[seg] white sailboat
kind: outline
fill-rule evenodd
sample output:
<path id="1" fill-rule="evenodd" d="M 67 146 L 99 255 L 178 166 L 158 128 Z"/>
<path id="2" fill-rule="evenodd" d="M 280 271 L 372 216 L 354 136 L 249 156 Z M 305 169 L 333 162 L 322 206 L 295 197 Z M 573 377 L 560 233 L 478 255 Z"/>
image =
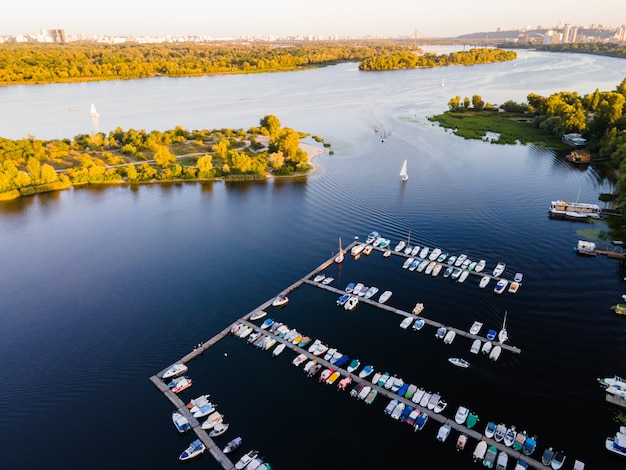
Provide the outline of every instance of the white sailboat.
<path id="1" fill-rule="evenodd" d="M 407 165 L 407 160 L 404 160 L 404 162 L 400 172 L 401 179 L 402 181 L 406 181 L 408 180 Z"/>
<path id="2" fill-rule="evenodd" d="M 445 77 L 442 77 L 441 86 L 442 87 L 446 86 L 445 85 Z"/>
<path id="3" fill-rule="evenodd" d="M 505 310 L 505 314 L 503 322 L 502 328 L 498 334 L 498 339 L 500 343 L 502 343 L 506 342 L 508 338 L 508 334 L 506 328 L 506 317 L 507 313 Z"/>
<path id="4" fill-rule="evenodd" d="M 100 115 L 96 109 L 95 105 L 92 103 L 91 102 L 90 113 L 92 118 L 98 118 Z"/>
<path id="5" fill-rule="evenodd" d="M 341 237 L 339 237 L 339 252 L 334 259 L 334 262 L 339 264 L 343 262 L 344 258 L 344 255 L 342 249 Z"/>

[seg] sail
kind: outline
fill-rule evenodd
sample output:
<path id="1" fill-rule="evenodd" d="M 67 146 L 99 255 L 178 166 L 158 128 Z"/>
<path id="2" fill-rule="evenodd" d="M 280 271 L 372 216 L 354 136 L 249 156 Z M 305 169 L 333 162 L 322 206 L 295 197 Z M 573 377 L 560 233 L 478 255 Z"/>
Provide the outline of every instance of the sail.
<path id="1" fill-rule="evenodd" d="M 405 181 L 408 179 L 407 166 L 407 161 L 405 160 L 402 167 L 400 172 L 400 176 L 401 176 L 403 181 Z"/>

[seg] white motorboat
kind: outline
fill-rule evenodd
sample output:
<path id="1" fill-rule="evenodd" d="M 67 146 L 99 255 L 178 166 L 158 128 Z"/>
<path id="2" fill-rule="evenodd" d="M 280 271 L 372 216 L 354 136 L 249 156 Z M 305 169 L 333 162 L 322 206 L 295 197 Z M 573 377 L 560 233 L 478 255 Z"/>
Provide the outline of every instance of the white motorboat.
<path id="1" fill-rule="evenodd" d="M 400 173 L 401 181 L 403 181 L 403 182 L 408 180 L 407 165 L 407 160 L 404 160 Z"/>
<path id="2" fill-rule="evenodd" d="M 470 347 L 470 352 L 477 355 L 481 348 L 481 340 L 477 339 L 475 339 L 472 344 L 471 349 Z"/>
<path id="3" fill-rule="evenodd" d="M 470 364 L 469 363 L 469 362 L 461 358 L 460 358 L 453 357 L 448 359 L 449 362 L 454 365 L 458 367 L 464 368 L 468 368 Z"/>
<path id="4" fill-rule="evenodd" d="M 416 304 L 412 311 L 413 314 L 418 315 L 424 310 L 424 304 L 422 303 L 416 303 Z"/>
<path id="5" fill-rule="evenodd" d="M 494 433 L 494 439 L 496 442 L 500 442 L 504 439 L 507 429 L 505 425 L 501 423 L 497 425 L 495 430 Z"/>
<path id="6" fill-rule="evenodd" d="M 358 296 L 352 295 L 351 295 L 349 299 L 345 302 L 344 307 L 345 310 L 351 311 L 355 309 L 359 302 Z"/>
<path id="7" fill-rule="evenodd" d="M 475 272 L 479 273 L 483 271 L 486 266 L 486 261 L 483 259 L 481 259 L 477 264 L 475 268 L 474 269 Z"/>
<path id="8" fill-rule="evenodd" d="M 406 406 L 403 402 L 399 403 L 398 403 L 391 414 L 391 418 L 395 420 L 399 419 Z"/>
<path id="9" fill-rule="evenodd" d="M 392 253 L 391 250 L 387 249 L 383 252 L 383 257 L 387 258 L 390 257 Z"/>
<path id="10" fill-rule="evenodd" d="M 478 335 L 483 325 L 483 323 L 479 321 L 474 321 L 469 331 L 471 335 Z"/>
<path id="11" fill-rule="evenodd" d="M 415 320 L 415 321 L 412 328 L 417 331 L 421 330 L 425 324 L 425 322 L 423 319 L 419 318 Z"/>
<path id="12" fill-rule="evenodd" d="M 419 253 L 419 257 L 423 259 L 426 259 L 428 255 L 429 249 L 428 247 L 423 247 Z"/>
<path id="13" fill-rule="evenodd" d="M 198 407 L 198 406 L 202 406 L 207 403 L 208 403 L 210 396 L 210 394 L 205 394 L 197 397 L 189 401 L 186 406 L 192 413 L 196 411 Z"/>
<path id="14" fill-rule="evenodd" d="M 512 294 L 516 294 L 519 289 L 520 285 L 520 283 L 514 281 L 512 282 L 511 282 L 508 288 L 508 292 Z"/>
<path id="15" fill-rule="evenodd" d="M 494 289 L 494 292 L 497 294 L 502 294 L 506 288 L 508 284 L 508 281 L 504 279 L 499 279 Z"/>
<path id="16" fill-rule="evenodd" d="M 415 245 L 417 246 L 412 247 L 412 249 L 410 253 L 411 256 L 415 257 L 419 256 L 420 250 L 421 252 L 421 248 L 419 245 Z"/>
<path id="17" fill-rule="evenodd" d="M 451 428 L 450 424 L 446 423 L 440 427 L 440 428 L 436 437 L 438 441 L 443 442 L 445 442 L 450 433 L 451 429 Z"/>
<path id="18" fill-rule="evenodd" d="M 386 303 L 392 295 L 392 291 L 387 290 L 382 293 L 379 298 L 379 303 Z"/>
<path id="19" fill-rule="evenodd" d="M 297 367 L 301 365 L 304 361 L 308 359 L 308 357 L 305 353 L 301 353 L 292 360 L 292 364 Z"/>
<path id="20" fill-rule="evenodd" d="M 202 454 L 206 450 L 206 446 L 202 442 L 200 439 L 196 439 L 183 451 L 179 457 L 179 461 L 186 461 L 194 458 Z"/>
<path id="21" fill-rule="evenodd" d="M 204 417 L 216 411 L 215 405 L 210 402 L 208 402 L 203 405 L 197 407 L 192 408 L 190 411 L 196 419 Z"/>
<path id="22" fill-rule="evenodd" d="M 243 439 L 240 437 L 236 437 L 236 438 L 228 442 L 228 443 L 224 448 L 223 450 L 222 450 L 224 454 L 227 454 L 232 452 L 241 446 Z"/>
<path id="23" fill-rule="evenodd" d="M 188 420 L 185 416 L 175 410 L 172 414 L 172 420 L 175 426 L 179 433 L 184 433 L 190 430 L 191 426 Z"/>
<path id="24" fill-rule="evenodd" d="M 510 426 L 512 427 L 508 428 L 503 439 L 504 443 L 507 447 L 511 447 L 515 441 L 515 440 L 517 433 L 515 430 L 515 426 Z"/>
<path id="25" fill-rule="evenodd" d="M 365 378 L 372 374 L 374 370 L 373 366 L 371 365 L 366 365 L 359 373 L 359 377 L 361 378 Z"/>
<path id="26" fill-rule="evenodd" d="M 334 348 L 334 347 L 327 350 L 323 358 L 324 360 L 329 361 L 334 355 L 337 351 L 337 348 Z"/>
<path id="27" fill-rule="evenodd" d="M 346 367 L 347 372 L 351 373 L 357 370 L 360 366 L 360 361 L 357 359 L 355 359 L 350 362 L 350 364 Z"/>
<path id="28" fill-rule="evenodd" d="M 432 393 L 430 392 L 425 392 L 421 398 L 419 404 L 423 407 L 427 407 L 429 401 L 432 396 Z"/>
<path id="29" fill-rule="evenodd" d="M 484 289 L 489 283 L 491 279 L 491 277 L 487 275 L 483 275 L 479 283 L 479 288 Z"/>
<path id="30" fill-rule="evenodd" d="M 490 421 L 486 426 L 484 434 L 486 438 L 493 438 L 495 433 L 496 427 L 495 423 Z"/>
<path id="31" fill-rule="evenodd" d="M 427 266 L 425 270 L 425 274 L 430 275 L 431 275 L 437 263 L 434 261 L 430 261 Z"/>
<path id="32" fill-rule="evenodd" d="M 247 453 L 238 460 L 235 464 L 235 469 L 240 470 L 246 468 L 258 455 L 258 451 L 256 451 L 252 450 Z"/>
<path id="33" fill-rule="evenodd" d="M 406 329 L 410 326 L 413 321 L 413 318 L 411 317 L 405 317 L 400 324 L 400 327 L 404 329 Z"/>
<path id="34" fill-rule="evenodd" d="M 365 246 L 363 250 L 363 254 L 369 256 L 373 250 L 374 246 L 369 244 Z"/>
<path id="35" fill-rule="evenodd" d="M 326 276 L 322 281 L 323 286 L 324 285 L 328 285 L 330 284 L 334 281 L 334 277 L 330 276 Z"/>
<path id="36" fill-rule="evenodd" d="M 364 386 L 361 390 L 357 396 L 357 399 L 364 400 L 370 392 L 371 390 L 371 386 Z"/>
<path id="37" fill-rule="evenodd" d="M 434 261 L 442 254 L 442 250 L 438 248 L 436 248 L 432 250 L 428 258 L 429 260 Z"/>
<path id="38" fill-rule="evenodd" d="M 456 334 L 457 333 L 453 330 L 448 330 L 443 340 L 444 344 L 450 344 L 454 341 Z"/>
<path id="39" fill-rule="evenodd" d="M 441 413 L 447 406 L 447 402 L 441 399 L 440 399 L 433 409 L 433 412 L 437 414 Z"/>
<path id="40" fill-rule="evenodd" d="M 626 458 L 626 426 L 620 426 L 620 431 L 616 432 L 615 436 L 606 438 L 605 443 L 606 450 Z"/>
<path id="41" fill-rule="evenodd" d="M 494 361 L 496 361 L 498 360 L 502 350 L 500 345 L 495 345 L 491 350 L 489 354 L 489 358 Z"/>
<path id="42" fill-rule="evenodd" d="M 351 255 L 356 257 L 358 255 L 364 250 L 366 245 L 362 243 L 357 243 L 357 244 L 353 246 L 350 253 L 351 253 Z"/>
<path id="43" fill-rule="evenodd" d="M 184 364 L 180 363 L 177 363 L 172 366 L 164 372 L 162 377 L 163 379 L 167 379 L 179 376 L 184 374 L 188 371 L 188 367 Z"/>
<path id="44" fill-rule="evenodd" d="M 210 415 L 208 417 L 202 424 L 202 429 L 209 430 L 214 428 L 214 426 L 218 424 L 223 422 L 223 415 L 216 411 Z"/>
<path id="45" fill-rule="evenodd" d="M 394 251 L 398 252 L 402 251 L 405 247 L 406 246 L 406 242 L 403 240 L 402 240 L 394 247 Z"/>
<path id="46" fill-rule="evenodd" d="M 467 259 L 467 255 L 463 253 L 456 258 L 456 259 L 453 266 L 458 267 L 462 266 L 463 262 Z"/>
<path id="47" fill-rule="evenodd" d="M 314 277 L 314 282 L 316 282 L 318 283 L 323 281 L 326 276 L 325 275 L 325 274 L 320 273 Z"/>
<path id="48" fill-rule="evenodd" d="M 274 300 L 272 303 L 272 306 L 277 307 L 284 306 L 289 300 L 287 296 L 283 294 L 279 294 Z"/>
<path id="49" fill-rule="evenodd" d="M 257 310 L 259 311 L 255 311 L 250 317 L 250 321 L 254 321 L 258 320 L 266 316 L 267 314 L 266 312 L 262 310 Z"/>
<path id="50" fill-rule="evenodd" d="M 519 272 L 516 272 L 514 276 L 514 282 L 521 283 L 523 279 L 523 273 Z"/>
<path id="51" fill-rule="evenodd" d="M 412 402 L 418 404 L 420 403 L 423 396 L 425 394 L 425 390 L 423 388 L 419 388 L 415 393 L 411 399 Z"/>
<path id="52" fill-rule="evenodd" d="M 484 354 L 488 354 L 490 353 L 492 348 L 492 344 L 491 341 L 486 341 L 483 345 L 481 349 L 481 352 Z"/>
<path id="53" fill-rule="evenodd" d="M 428 403 L 427 406 L 428 409 L 433 410 L 435 407 L 439 402 L 441 398 L 441 396 L 437 393 L 433 393 L 430 398 Z"/>
<path id="54" fill-rule="evenodd" d="M 466 280 L 469 275 L 469 271 L 465 270 L 462 270 L 462 272 L 459 277 L 457 282 L 462 283 Z"/>
<path id="55" fill-rule="evenodd" d="M 464 424 L 469 414 L 469 410 L 465 407 L 463 406 L 459 406 L 456 412 L 455 417 L 455 422 L 460 425 Z"/>
<path id="56" fill-rule="evenodd" d="M 439 327 L 436 332 L 435 335 L 435 337 L 439 339 L 443 339 L 445 336 L 447 332 L 447 329 L 444 327 Z"/>
<path id="57" fill-rule="evenodd" d="M 286 346 L 284 343 L 281 343 L 277 346 L 276 346 L 272 352 L 272 356 L 276 357 L 277 356 L 283 352 Z"/>
<path id="58" fill-rule="evenodd" d="M 497 278 L 504 273 L 504 272 L 506 265 L 505 263 L 501 262 L 500 261 L 494 269 L 492 275 Z"/>
<path id="59" fill-rule="evenodd" d="M 210 437 L 216 437 L 220 436 L 225 433 L 228 429 L 229 428 L 229 424 L 225 423 L 219 423 L 214 426 L 213 430 L 210 431 L 209 434 Z"/>
<path id="60" fill-rule="evenodd" d="M 414 258 L 410 257 L 405 260 L 402 266 L 403 269 L 408 269 L 415 260 Z"/>
<path id="61" fill-rule="evenodd" d="M 505 452 L 500 452 L 498 455 L 496 463 L 496 470 L 506 470 L 508 465 L 508 454 Z"/>
<path id="62" fill-rule="evenodd" d="M 190 387 L 192 384 L 192 379 L 185 376 L 171 389 L 173 393 L 178 393 L 183 391 Z"/>
<path id="63" fill-rule="evenodd" d="M 387 405 L 384 410 L 384 413 L 387 414 L 391 414 L 399 402 L 397 399 L 392 399 Z"/>
<path id="64" fill-rule="evenodd" d="M 473 459 L 476 463 L 476 461 L 481 461 L 483 460 L 488 447 L 486 442 L 482 439 L 476 446 L 476 447 L 473 453 Z"/>
<path id="65" fill-rule="evenodd" d="M 365 300 L 366 299 L 369 299 L 375 295 L 379 290 L 377 287 L 373 286 L 369 288 L 364 295 Z"/>

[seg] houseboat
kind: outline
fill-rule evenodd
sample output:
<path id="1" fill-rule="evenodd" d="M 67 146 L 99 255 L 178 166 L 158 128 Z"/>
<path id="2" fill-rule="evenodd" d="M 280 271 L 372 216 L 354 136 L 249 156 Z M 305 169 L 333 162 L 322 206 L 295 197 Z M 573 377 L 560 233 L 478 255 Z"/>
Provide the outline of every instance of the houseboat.
<path id="1" fill-rule="evenodd" d="M 591 218 L 598 219 L 600 218 L 601 210 L 597 204 L 582 203 L 574 202 L 572 203 L 562 200 L 551 201 L 549 212 L 551 216 L 560 216 L 570 218 L 578 219 Z"/>

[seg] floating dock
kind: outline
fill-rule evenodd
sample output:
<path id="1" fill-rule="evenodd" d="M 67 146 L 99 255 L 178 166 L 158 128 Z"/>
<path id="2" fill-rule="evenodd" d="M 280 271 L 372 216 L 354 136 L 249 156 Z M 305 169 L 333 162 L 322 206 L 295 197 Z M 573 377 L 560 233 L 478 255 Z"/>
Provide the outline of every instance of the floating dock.
<path id="1" fill-rule="evenodd" d="M 304 354 L 311 360 L 316 360 L 318 364 L 334 369 L 340 372 L 343 377 L 350 376 L 353 384 L 364 383 L 377 391 L 379 395 L 402 402 L 428 414 L 429 418 L 442 424 L 448 423 L 451 428 L 463 433 L 479 441 L 484 440 L 489 445 L 493 445 L 501 452 L 505 452 L 512 458 L 525 460 L 529 466 L 538 469 L 545 469 L 544 465 L 540 462 L 492 439 L 486 438 L 482 433 L 459 424 L 455 421 L 400 396 L 390 390 L 373 383 L 331 363 L 284 339 L 271 333 L 248 321 L 251 315 L 272 305 L 274 298 L 268 300 L 242 317 L 207 341 L 195 347 L 194 350 L 175 362 L 184 364 L 194 359 L 217 343 L 229 334 L 233 325 L 240 323 L 244 324 L 261 334 L 254 344 L 262 341 L 265 336 L 270 336 L 297 354 Z M 181 399 L 169 389 L 162 379 L 163 374 L 169 366 L 150 378 L 151 382 L 170 400 L 176 409 L 188 419 L 193 430 L 206 446 L 209 452 L 220 466 L 225 469 L 233 469 L 234 465 L 202 428 L 197 419 L 193 417 Z M 324 262 L 308 274 L 279 293 L 287 295 L 305 283 L 341 295 L 346 292 L 327 285 L 311 281 L 313 277 L 334 263 L 335 254 L 329 259 Z M 440 323 L 372 300 L 360 297 L 358 302 L 363 302 L 388 312 L 405 317 L 422 318 L 425 323 L 435 327 L 445 326 Z M 453 330 L 458 335 L 472 339 L 486 340 L 486 338 L 455 328 L 445 325 L 448 330 Z M 513 346 L 497 343 L 505 350 L 519 354 L 522 350 Z M 355 244 L 360 242 L 355 241 L 341 251 L 347 256 Z M 391 254 L 408 258 L 404 253 L 391 250 Z M 377 251 L 383 252 L 388 250 L 375 247 Z M 476 275 L 483 276 L 488 274 L 470 272 Z"/>

